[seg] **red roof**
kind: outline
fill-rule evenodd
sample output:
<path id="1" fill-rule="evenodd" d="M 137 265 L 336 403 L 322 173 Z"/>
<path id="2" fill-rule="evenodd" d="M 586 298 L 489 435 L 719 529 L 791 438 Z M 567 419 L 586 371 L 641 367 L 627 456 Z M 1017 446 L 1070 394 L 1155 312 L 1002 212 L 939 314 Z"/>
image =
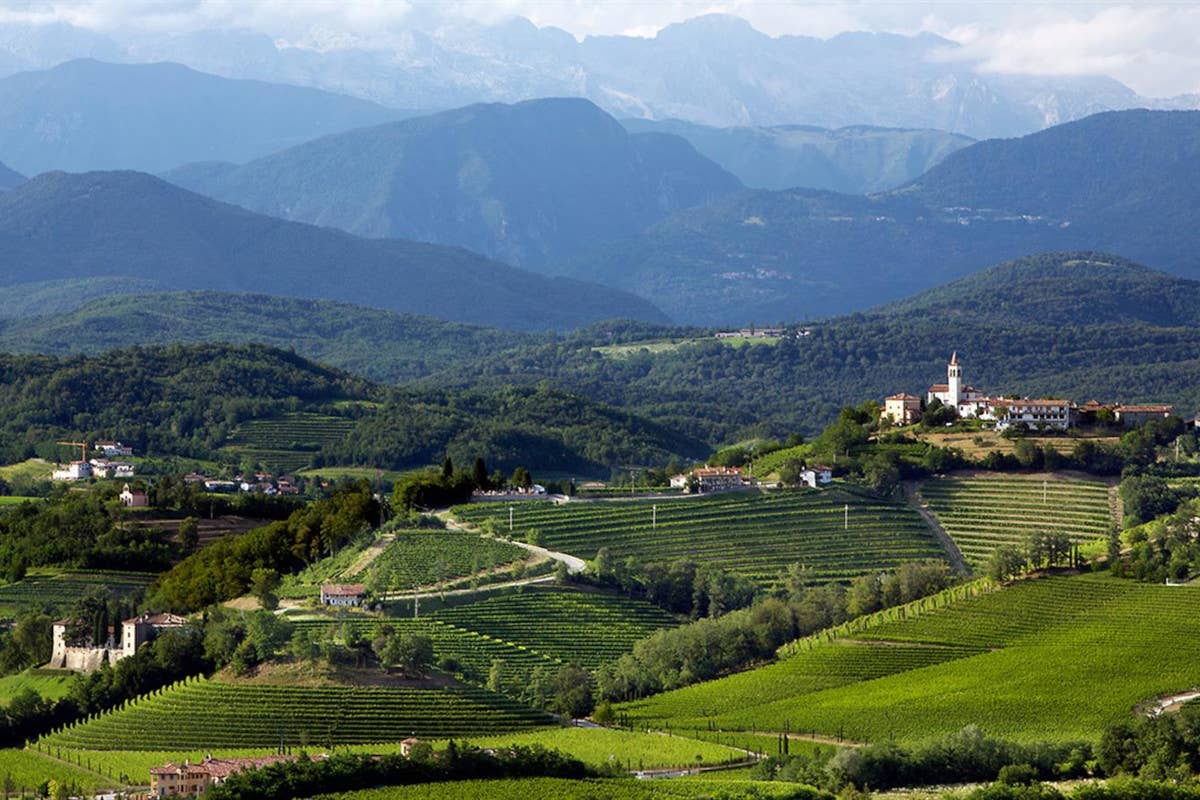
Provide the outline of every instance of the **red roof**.
<path id="1" fill-rule="evenodd" d="M 366 593 L 364 584 L 323 584 L 321 588 L 322 594 L 326 596 L 360 596 Z"/>
<path id="2" fill-rule="evenodd" d="M 914 400 L 919 401 L 921 397 L 904 392 L 892 395 L 886 398 L 888 400 Z"/>
<path id="3" fill-rule="evenodd" d="M 206 757 L 203 762 L 192 764 L 186 762 L 180 766 L 169 762 L 163 766 L 153 767 L 149 770 L 151 775 L 179 774 L 184 772 L 193 773 L 202 772 L 215 779 L 224 779 L 233 774 L 248 769 L 256 769 L 284 761 L 296 761 L 298 757 L 289 755 L 267 755 L 269 756 L 230 759 Z"/>
<path id="4" fill-rule="evenodd" d="M 1165 414 L 1169 413 L 1173 410 L 1173 406 L 1169 405 L 1120 405 L 1115 409 L 1119 412 L 1144 413 L 1158 413 Z"/>

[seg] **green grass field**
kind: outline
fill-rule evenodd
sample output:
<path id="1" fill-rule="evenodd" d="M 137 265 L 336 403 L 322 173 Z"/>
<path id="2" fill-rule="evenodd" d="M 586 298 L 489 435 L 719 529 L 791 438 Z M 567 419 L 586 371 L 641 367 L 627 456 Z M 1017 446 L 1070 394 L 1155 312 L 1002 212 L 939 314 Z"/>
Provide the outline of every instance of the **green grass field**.
<path id="1" fill-rule="evenodd" d="M 745 761 L 748 756 L 744 751 L 723 745 L 659 733 L 637 732 L 608 729 L 569 727 L 511 735 L 468 739 L 471 743 L 484 748 L 497 748 L 507 745 L 538 745 L 563 752 L 593 766 L 601 767 L 616 764 L 631 770 L 694 766 L 698 763 L 712 765 Z"/>
<path id="2" fill-rule="evenodd" d="M 769 798 L 808 798 L 817 796 L 815 791 L 801 785 L 771 782 L 703 780 L 676 780 L 640 781 L 629 779 L 593 779 L 578 781 L 543 778 L 482 781 L 466 781 L 387 788 L 320 796 L 313 800 L 479 800 L 483 798 L 490 800 L 657 800 L 669 798 L 683 798 L 733 800 L 765 800 Z"/>
<path id="3" fill-rule="evenodd" d="M 948 734 L 976 723 L 992 734 L 1025 741 L 1097 740 L 1106 725 L 1130 715 L 1137 704 L 1156 696 L 1200 685 L 1200 587 L 1169 587 L 1133 583 L 1099 575 L 1034 579 L 905 619 L 882 620 L 848 638 L 816 644 L 770 666 L 621 706 L 637 725 L 753 731 L 805 731 L 863 741 L 924 741 Z"/>
<path id="4" fill-rule="evenodd" d="M 12 797 L 19 797 L 22 790 L 28 791 L 28 796 L 33 797 L 35 789 L 43 782 L 51 780 L 87 791 L 111 788 L 117 785 L 117 781 L 108 779 L 103 774 L 64 762 L 68 758 L 74 762 L 75 754 L 63 754 L 64 761 L 49 755 L 28 750 L 14 749 L 0 749 L 0 787 L 7 777 L 18 790 Z"/>
<path id="5" fill-rule="evenodd" d="M 544 546 L 590 559 L 604 546 L 618 563 L 630 557 L 643 562 L 666 562 L 682 559 L 714 564 L 767 585 L 775 581 L 782 569 L 797 562 L 806 565 L 816 581 L 845 580 L 865 572 L 888 569 L 906 561 L 945 558 L 941 547 L 916 512 L 904 505 L 838 489 L 825 491 L 739 492 L 695 498 L 648 501 L 574 502 L 558 506 L 533 502 L 514 504 L 514 535 L 524 536 L 533 528 Z M 508 505 L 475 504 L 454 508 L 454 516 L 474 524 L 489 524 L 497 530 L 508 532 Z M 652 519 L 652 507 L 657 505 L 657 523 Z"/>
<path id="6" fill-rule="evenodd" d="M 480 689 L 334 686 L 312 687 L 231 683 L 197 678 L 142 697 L 128 705 L 74 725 L 41 740 L 44 747 L 80 750 L 188 750 L 198 748 L 268 748 L 279 744 L 325 746 L 395 741 L 411 736 L 432 739 L 517 731 L 550 723 L 548 716 L 503 697 Z"/>
<path id="7" fill-rule="evenodd" d="M 0 585 L 0 617 L 11 617 L 28 610 L 47 610 L 53 613 L 70 607 L 85 595 L 95 591 L 104 591 L 115 595 L 127 595 L 144 589 L 154 580 L 155 574 L 96 570 L 79 570 L 70 572 L 32 571 L 22 580 L 16 583 Z"/>
<path id="8" fill-rule="evenodd" d="M 971 564 L 980 565 L 996 547 L 1003 545 L 1022 546 L 1027 535 L 1036 532 L 1061 532 L 1069 535 L 1073 543 L 1083 543 L 1105 537 L 1114 524 L 1108 486 L 1099 482 L 1053 478 L 1048 480 L 1007 476 L 972 478 L 943 478 L 926 481 L 920 486 L 920 494 Z"/>
<path id="9" fill-rule="evenodd" d="M 73 673 L 51 670 L 28 669 L 19 673 L 0 677 L 0 705 L 6 705 L 16 693 L 29 689 L 34 690 L 44 698 L 57 699 L 66 696 L 74 677 Z"/>
<path id="10" fill-rule="evenodd" d="M 0 478 L 9 483 L 19 479 L 25 479 L 31 481 L 49 481 L 54 468 L 50 462 L 39 458 L 34 458 L 18 463 L 0 466 Z"/>

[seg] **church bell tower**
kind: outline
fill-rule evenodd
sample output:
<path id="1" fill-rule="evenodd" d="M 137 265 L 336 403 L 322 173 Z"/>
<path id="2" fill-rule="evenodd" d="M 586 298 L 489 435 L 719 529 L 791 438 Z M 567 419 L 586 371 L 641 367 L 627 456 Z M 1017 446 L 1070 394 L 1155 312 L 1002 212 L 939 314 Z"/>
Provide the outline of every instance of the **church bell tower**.
<path id="1" fill-rule="evenodd" d="M 947 385 L 949 402 L 947 404 L 957 409 L 963 398 L 962 393 L 962 368 L 957 358 L 956 350 L 952 355 L 947 368 Z"/>

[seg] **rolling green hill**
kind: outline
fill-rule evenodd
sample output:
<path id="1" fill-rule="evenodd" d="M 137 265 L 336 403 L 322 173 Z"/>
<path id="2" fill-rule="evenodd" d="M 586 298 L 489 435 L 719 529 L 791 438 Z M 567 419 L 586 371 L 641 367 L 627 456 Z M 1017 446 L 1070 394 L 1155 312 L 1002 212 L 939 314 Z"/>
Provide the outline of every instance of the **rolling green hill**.
<path id="1" fill-rule="evenodd" d="M 1100 574 L 1036 579 L 919 613 L 882 612 L 872 623 L 834 638 L 805 642 L 776 664 L 622 706 L 637 725 L 670 725 L 672 729 L 701 728 L 810 731 L 862 741 L 927 741 L 976 723 L 990 734 L 1023 741 L 1098 741 L 1104 726 L 1127 718 L 1137 704 L 1159 695 L 1194 687 L 1200 679 L 1200 665 L 1194 643 L 1200 625 L 1193 610 L 1200 599 L 1200 588 L 1137 584 Z"/>
<path id="2" fill-rule="evenodd" d="M 559 507 L 544 503 L 516 504 L 513 520 L 517 536 L 536 530 L 543 546 L 592 559 L 600 548 L 607 548 L 615 564 L 631 557 L 641 562 L 664 563 L 682 559 L 717 566 L 770 586 L 785 568 L 798 563 L 810 569 L 813 582 L 843 581 L 867 571 L 890 569 L 905 561 L 945 558 L 932 533 L 913 511 L 901 504 L 867 498 L 837 489 L 823 492 L 737 493 L 658 501 L 573 502 Z M 490 519 L 496 530 L 508 530 L 507 506 L 474 504 L 453 509 L 457 518 L 481 524 Z"/>
<path id="3" fill-rule="evenodd" d="M 1200 112 L 1133 111 L 1102 113 L 1018 139 L 978 143 L 957 151 L 910 185 L 866 198 L 811 190 L 747 191 L 678 213 L 634 237 L 573 259 L 563 271 L 628 290 L 655 301 L 676 321 L 701 324 L 760 324 L 864 309 L 963 276 L 994 263 L 1039 252 L 1073 249 L 1103 250 L 1199 279 L 1194 255 L 1200 210 L 1194 190 L 1200 158 Z"/>
<path id="4" fill-rule="evenodd" d="M 260 343 L 294 350 L 306 357 L 343 368 L 375 380 L 400 382 L 425 376 L 469 354 L 511 347 L 529 340 L 527 336 L 511 331 L 452 323 L 430 317 L 396 313 L 343 303 L 262 295 L 203 292 L 145 294 L 146 284 L 112 278 L 48 285 L 40 291 L 9 292 L 0 302 L 0 315 L 22 319 L 0 320 L 0 349 L 11 352 L 35 352 L 51 354 L 96 353 L 125 346 L 132 340 L 146 345 L 182 342 Z M 105 296 L 118 293 L 135 296 Z M 101 298 L 87 298 L 93 292 Z"/>
<path id="5" fill-rule="evenodd" d="M 700 152 L 739 178 L 749 188 L 776 190 L 801 187 L 853 194 L 864 194 L 888 190 L 915 179 L 953 152 L 972 143 L 970 137 L 938 130 L 913 130 L 859 126 L 831 129 L 800 125 L 717 128 L 677 119 L 662 120 L 626 119 L 621 122 L 629 131 L 670 133 L 684 138 Z"/>
<path id="6" fill-rule="evenodd" d="M 166 175 L 190 189 L 273 216 L 336 227 L 364 236 L 408 238 L 464 247 L 508 263 L 529 266 L 552 264 L 566 256 L 639 231 L 675 210 L 698 205 L 740 188 L 738 180 L 698 153 L 682 138 L 661 134 L 630 135 L 618 122 L 586 99 L 552 98 L 507 105 L 483 104 L 321 138 L 238 167 L 191 168 Z"/>
<path id="7" fill-rule="evenodd" d="M 98 277 L 150 280 L 170 288 L 251 291 L 356 302 L 400 312 L 416 312 L 454 320 L 521 329 L 572 328 L 593 321 L 617 317 L 664 321 L 662 314 L 651 305 L 628 294 L 573 281 L 551 280 L 491 261 L 461 249 L 399 240 L 367 240 L 329 229 L 277 220 L 205 198 L 135 171 L 81 174 L 47 173 L 0 195 L 0 286 L 12 287 L 36 277 L 41 281 Z"/>

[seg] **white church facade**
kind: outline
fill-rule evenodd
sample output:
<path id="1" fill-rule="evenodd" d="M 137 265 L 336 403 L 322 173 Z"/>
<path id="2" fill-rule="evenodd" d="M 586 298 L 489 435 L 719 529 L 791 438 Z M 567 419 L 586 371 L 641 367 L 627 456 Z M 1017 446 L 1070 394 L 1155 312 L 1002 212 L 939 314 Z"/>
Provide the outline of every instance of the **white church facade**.
<path id="1" fill-rule="evenodd" d="M 1004 430 L 1015 424 L 1022 423 L 1031 428 L 1054 429 L 1064 430 L 1071 427 L 1071 402 L 1067 400 L 993 397 L 963 382 L 963 367 L 954 352 L 947 366 L 947 383 L 930 385 L 927 394 L 927 403 L 932 403 L 936 398 L 942 405 L 954 408 L 960 417 L 995 421 L 997 430 Z"/>

